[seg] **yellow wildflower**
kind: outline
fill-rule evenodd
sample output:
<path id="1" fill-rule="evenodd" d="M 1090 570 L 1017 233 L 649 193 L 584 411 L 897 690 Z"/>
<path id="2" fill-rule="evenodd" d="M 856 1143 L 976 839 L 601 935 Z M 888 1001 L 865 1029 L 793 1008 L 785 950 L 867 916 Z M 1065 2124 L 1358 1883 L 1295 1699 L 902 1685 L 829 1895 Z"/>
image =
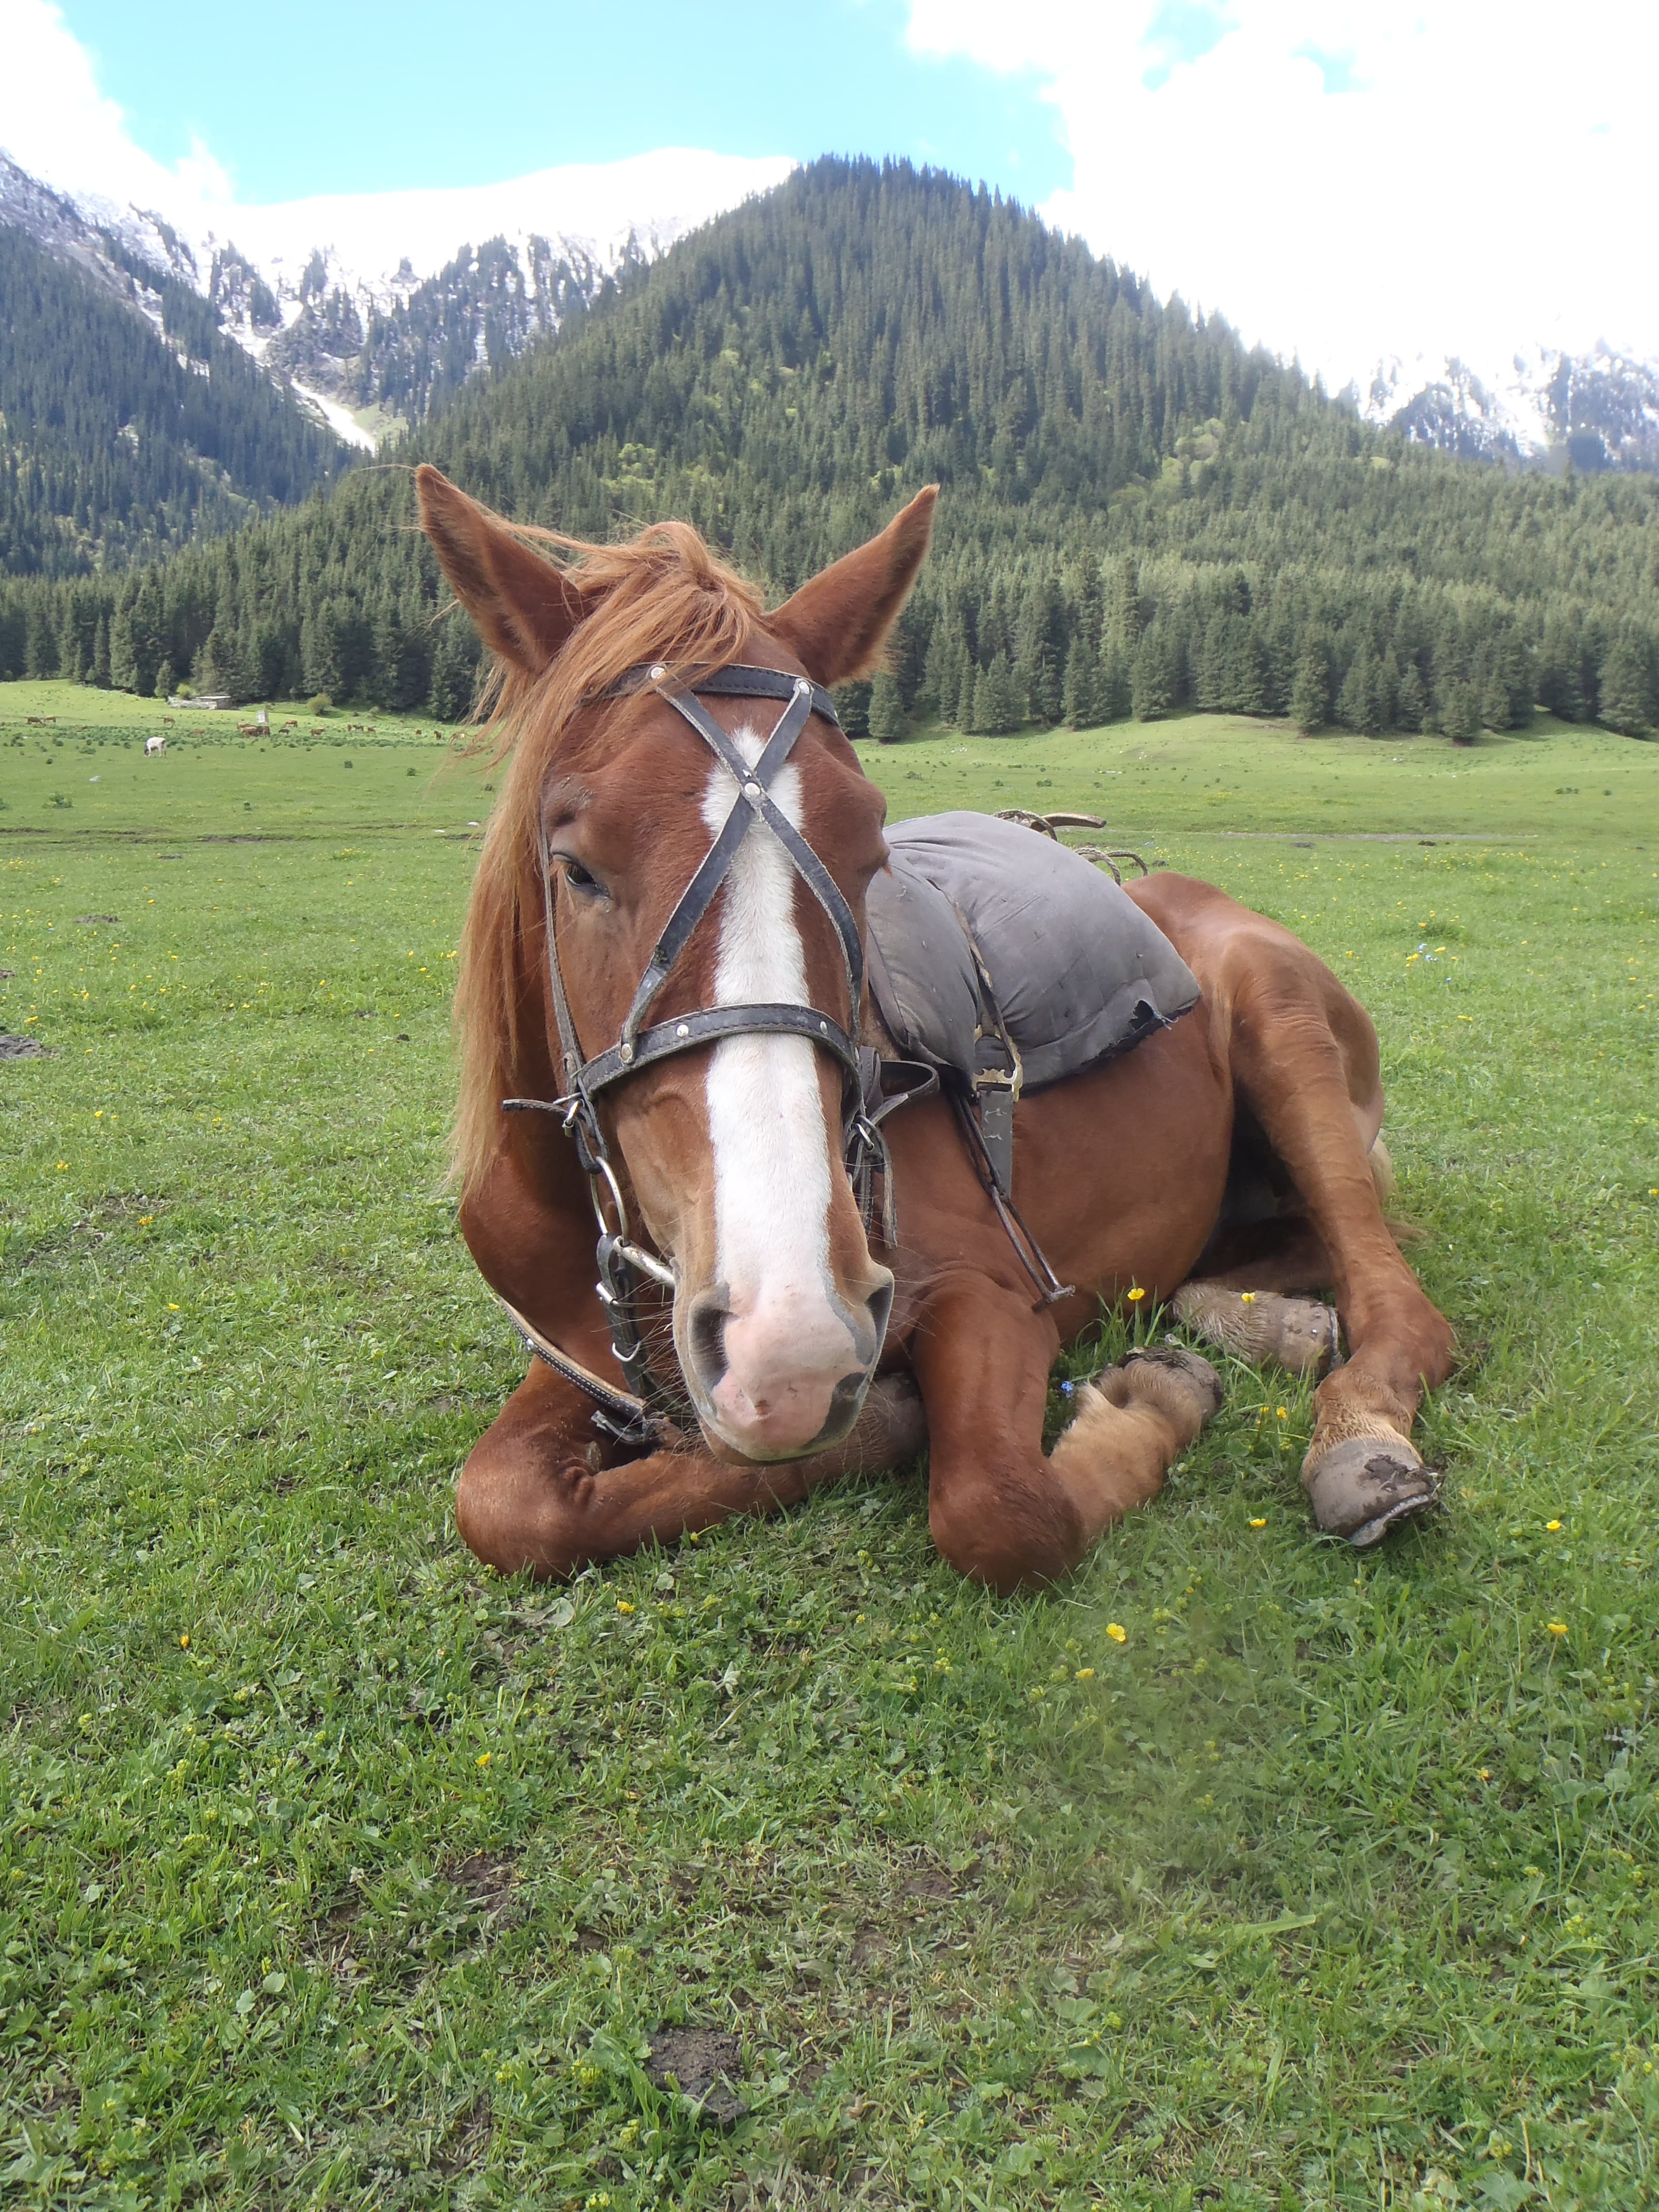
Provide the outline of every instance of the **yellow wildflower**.
<path id="1" fill-rule="evenodd" d="M 1127 1641 L 1127 1632 L 1122 1626 L 1115 1622 L 1108 1622 L 1105 1632 L 1109 1638 L 1117 1644 L 1121 1644 Z"/>
<path id="2" fill-rule="evenodd" d="M 1131 1304 L 1137 1304 L 1145 1298 L 1146 1292 L 1143 1288 L 1137 1286 L 1130 1289 L 1127 1294 L 1127 1299 Z"/>
<path id="3" fill-rule="evenodd" d="M 178 1638 L 179 1647 L 185 1650 L 189 1649 L 191 1639 L 189 1634 L 182 1632 Z"/>
<path id="4" fill-rule="evenodd" d="M 1240 1294 L 1242 1303 L 1252 1303 L 1255 1302 L 1257 1293 L 1251 1291 L 1244 1291 Z"/>
<path id="5" fill-rule="evenodd" d="M 1285 1407 L 1281 1407 L 1276 1409 L 1277 1418 L 1282 1421 L 1287 1420 L 1288 1417 L 1287 1411 Z"/>
<path id="6" fill-rule="evenodd" d="M 475 1761 L 476 1765 L 481 1768 L 486 1766 L 492 1762 L 494 1753 L 487 1752 L 479 1755 Z"/>
<path id="7" fill-rule="evenodd" d="M 635 1605 L 630 1601 L 624 1600 L 618 1600 L 616 1609 L 622 1614 L 632 1614 L 635 1610 Z"/>
<path id="8" fill-rule="evenodd" d="M 1076 1671 L 1075 1679 L 1080 1681 L 1092 1680 L 1095 1675 L 1095 1670 L 1091 1668 L 1083 1668 Z"/>
<path id="9" fill-rule="evenodd" d="M 1256 1517 L 1249 1520 L 1249 1526 L 1254 1529 L 1259 1529 L 1266 1527 L 1267 1522 L 1265 1517 Z"/>
<path id="10" fill-rule="evenodd" d="M 1547 1532 L 1551 1533 L 1556 1533 L 1561 1530 L 1563 1524 L 1559 1519 L 1553 1519 L 1546 1523 Z"/>
<path id="11" fill-rule="evenodd" d="M 1552 1620 L 1546 1624 L 1548 1631 L 1553 1636 L 1565 1637 L 1569 1632 L 1567 1624 L 1560 1621 Z"/>

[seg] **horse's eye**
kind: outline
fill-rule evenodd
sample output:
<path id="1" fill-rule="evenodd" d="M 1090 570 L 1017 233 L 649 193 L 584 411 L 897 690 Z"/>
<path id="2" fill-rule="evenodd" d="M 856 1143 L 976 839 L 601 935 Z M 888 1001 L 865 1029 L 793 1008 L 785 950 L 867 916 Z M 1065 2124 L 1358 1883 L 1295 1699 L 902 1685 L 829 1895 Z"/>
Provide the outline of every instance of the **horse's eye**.
<path id="1" fill-rule="evenodd" d="M 600 888 L 595 878 L 578 862 L 567 857 L 563 864 L 566 882 L 573 888 L 584 890 L 596 890 Z"/>

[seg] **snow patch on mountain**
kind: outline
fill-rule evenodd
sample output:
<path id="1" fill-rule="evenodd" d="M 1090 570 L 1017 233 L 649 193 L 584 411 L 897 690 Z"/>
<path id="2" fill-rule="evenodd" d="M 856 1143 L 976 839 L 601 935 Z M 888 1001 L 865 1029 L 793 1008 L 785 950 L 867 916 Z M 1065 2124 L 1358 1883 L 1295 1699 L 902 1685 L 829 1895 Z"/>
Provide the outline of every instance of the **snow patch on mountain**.
<path id="1" fill-rule="evenodd" d="M 374 445 L 353 410 L 416 419 L 469 368 L 512 356 L 599 292 L 625 265 L 653 260 L 687 232 L 784 179 L 796 165 L 786 157 L 753 159 L 686 149 L 666 149 L 606 164 L 567 165 L 494 185 L 326 196 L 258 208 L 191 197 L 168 179 L 165 208 L 40 179 L 0 150 L 0 216 L 131 300 L 137 295 L 107 244 L 210 299 L 224 329 L 351 443 Z"/>
<path id="2" fill-rule="evenodd" d="M 632 247 L 653 259 L 683 234 L 750 196 L 781 183 L 795 165 L 786 158 L 756 160 L 688 149 L 665 149 L 606 165 L 564 165 L 500 185 L 322 197 L 270 206 L 212 210 L 199 245 L 208 257 L 233 243 L 251 258 L 278 299 L 297 302 L 308 279 L 311 292 L 341 290 L 363 307 L 388 308 L 448 264 L 464 245 L 477 247 L 499 236 L 525 252 L 533 237 L 612 272 Z"/>
<path id="3" fill-rule="evenodd" d="M 1457 455 L 1546 468 L 1659 468 L 1659 364 L 1600 342 L 1575 352 L 1547 344 L 1516 352 L 1504 363 L 1479 371 L 1457 357 L 1393 356 L 1380 362 L 1364 386 L 1350 385 L 1346 396 L 1366 420 L 1399 429 L 1413 440 Z"/>

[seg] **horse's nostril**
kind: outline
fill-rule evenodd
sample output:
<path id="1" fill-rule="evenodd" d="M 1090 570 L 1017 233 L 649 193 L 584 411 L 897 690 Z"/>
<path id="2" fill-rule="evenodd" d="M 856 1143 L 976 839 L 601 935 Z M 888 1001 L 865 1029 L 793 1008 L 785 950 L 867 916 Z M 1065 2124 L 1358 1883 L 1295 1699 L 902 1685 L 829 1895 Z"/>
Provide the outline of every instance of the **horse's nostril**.
<path id="1" fill-rule="evenodd" d="M 868 1356 L 872 1363 L 879 1356 L 884 1342 L 893 1303 L 894 1284 L 890 1275 L 885 1284 L 879 1286 L 866 1302 L 874 1334 L 873 1348 Z"/>
<path id="2" fill-rule="evenodd" d="M 698 1301 L 690 1315 L 689 1332 L 690 1352 L 698 1377 L 705 1389 L 712 1393 L 725 1375 L 728 1364 L 725 1341 L 726 1327 L 730 1316 L 727 1309 L 714 1299 Z"/>

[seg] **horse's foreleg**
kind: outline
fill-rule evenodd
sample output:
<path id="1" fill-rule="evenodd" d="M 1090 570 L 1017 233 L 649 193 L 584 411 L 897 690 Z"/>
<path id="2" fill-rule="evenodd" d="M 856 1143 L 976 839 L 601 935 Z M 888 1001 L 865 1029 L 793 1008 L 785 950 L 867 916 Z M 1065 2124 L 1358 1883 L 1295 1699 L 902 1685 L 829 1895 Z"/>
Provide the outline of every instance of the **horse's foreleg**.
<path id="1" fill-rule="evenodd" d="M 1169 1468 L 1221 1401 L 1215 1370 L 1191 1353 L 1168 1352 L 1137 1355 L 1097 1376 L 1078 1392 L 1076 1417 L 1045 1458 L 1042 1434 L 1049 1369 L 1057 1345 L 1052 1322 L 1020 1302 L 975 1289 L 938 1303 L 918 1335 L 914 1356 L 928 1422 L 930 1457 L 929 1520 L 937 1548 L 960 1571 L 1002 1592 L 1054 1580 L 1069 1571 L 1108 1526 L 1157 1493 Z"/>
<path id="2" fill-rule="evenodd" d="M 1408 1439 L 1425 1389 L 1443 1382 L 1455 1362 L 1455 1338 L 1399 1251 L 1382 1215 L 1376 1174 L 1355 1103 L 1357 1094 L 1376 1098 L 1374 1036 L 1363 1016 L 1299 946 L 1294 955 L 1262 962 L 1236 997 L 1231 1050 L 1236 1079 L 1306 1206 L 1311 1228 L 1328 1256 L 1330 1282 L 1351 1350 L 1347 1363 L 1332 1371 L 1316 1393 L 1316 1426 L 1302 1472 L 1320 1528 L 1363 1546 L 1376 1540 L 1394 1520 L 1431 1504 L 1438 1485 Z"/>
<path id="3" fill-rule="evenodd" d="M 927 1442 L 920 1399 L 906 1377 L 879 1378 L 872 1386 L 860 1422 L 843 1444 L 807 1459 L 769 1466 L 725 1464 L 702 1449 L 665 1450 L 624 1460 L 596 1443 L 589 1403 L 575 1389 L 538 1362 L 471 1455 L 459 1480 L 455 1507 L 459 1532 L 477 1556 L 505 1574 L 529 1571 L 539 1578 L 557 1576 L 744 1515 L 765 1513 L 797 1503 L 822 1483 L 854 1473 L 884 1471 L 916 1457 Z"/>

